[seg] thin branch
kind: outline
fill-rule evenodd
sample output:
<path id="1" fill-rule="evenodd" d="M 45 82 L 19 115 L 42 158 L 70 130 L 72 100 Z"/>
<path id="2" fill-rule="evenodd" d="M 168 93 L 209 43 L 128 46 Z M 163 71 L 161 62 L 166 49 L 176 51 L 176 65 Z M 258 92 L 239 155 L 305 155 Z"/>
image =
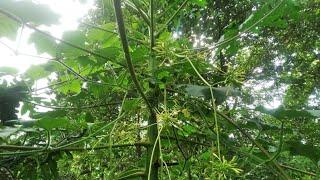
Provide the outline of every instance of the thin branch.
<path id="1" fill-rule="evenodd" d="M 102 146 L 86 147 L 73 147 L 55 148 L 48 148 L 47 151 L 81 151 L 94 150 L 98 150 L 110 148 L 117 148 L 135 146 L 149 146 L 149 143 L 145 142 L 138 142 L 134 143 L 120 144 L 106 145 Z M 0 145 L 0 149 L 3 150 L 13 151 L 22 150 L 20 151 L 27 150 L 41 150 L 44 148 L 42 147 L 23 146 L 9 145 Z"/>
<path id="2" fill-rule="evenodd" d="M 317 176 L 317 174 L 313 172 L 310 172 L 298 169 L 287 165 L 281 164 L 280 165 L 281 167 L 294 171 L 302 173 L 308 175 L 313 176 Z"/>
<path id="3" fill-rule="evenodd" d="M 206 143 L 204 143 L 192 140 L 185 139 L 181 138 L 177 138 L 170 136 L 161 136 L 162 140 L 166 140 L 166 138 L 173 140 L 179 139 L 177 140 L 181 141 L 191 144 L 195 144 L 205 146 L 210 147 L 213 145 Z"/>
<path id="4" fill-rule="evenodd" d="M 67 110 L 67 109 L 71 110 L 76 109 L 89 109 L 98 107 L 107 106 L 118 105 L 122 103 L 123 102 L 116 102 L 106 103 L 94 105 L 82 106 L 78 107 L 74 107 L 60 106 L 52 106 L 40 104 L 33 102 L 24 100 L 23 102 L 31 104 L 37 106 L 46 107 L 44 108 L 59 109 L 63 109 Z"/>

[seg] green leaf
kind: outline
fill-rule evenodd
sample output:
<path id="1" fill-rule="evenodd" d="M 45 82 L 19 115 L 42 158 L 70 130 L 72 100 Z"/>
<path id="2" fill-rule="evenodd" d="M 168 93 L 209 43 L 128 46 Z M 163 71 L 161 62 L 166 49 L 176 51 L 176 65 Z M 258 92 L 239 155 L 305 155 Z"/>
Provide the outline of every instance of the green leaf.
<path id="1" fill-rule="evenodd" d="M 45 118 L 50 118 L 65 117 L 67 115 L 67 111 L 63 110 L 53 110 L 55 111 L 51 111 L 40 113 L 35 113 L 32 117 L 36 119 Z"/>
<path id="2" fill-rule="evenodd" d="M 207 5 L 207 1 L 205 0 L 191 0 L 191 2 L 201 7 L 205 7 Z"/>
<path id="3" fill-rule="evenodd" d="M 42 118 L 36 122 L 36 125 L 39 127 L 47 130 L 51 130 L 55 128 L 67 128 L 69 124 L 69 120 L 65 117 L 54 118 L 46 117 L 44 118 Z"/>
<path id="4" fill-rule="evenodd" d="M 62 39 L 67 42 L 79 47 L 84 48 L 85 48 L 86 37 L 84 33 L 82 31 L 76 30 L 74 31 L 70 31 L 64 32 Z M 74 58 L 80 56 L 86 55 L 87 53 L 81 50 L 66 44 L 62 43 L 61 44 L 59 48 L 60 48 L 62 53 L 66 56 Z"/>
<path id="5" fill-rule="evenodd" d="M 12 40 L 14 40 L 16 39 L 17 31 L 19 27 L 19 24 L 16 22 L 10 19 L 6 16 L 2 14 L 0 14 L 0 37 L 6 37 Z"/>
<path id="6" fill-rule="evenodd" d="M 81 91 L 82 81 L 80 80 L 74 80 L 69 83 L 65 84 L 62 86 L 58 88 L 57 89 L 64 94 L 70 94 L 68 93 L 75 94 L 80 93 Z"/>
<path id="7" fill-rule="evenodd" d="M 125 101 L 123 105 L 123 110 L 127 112 L 130 112 L 135 110 L 140 107 L 141 107 L 140 99 L 138 98 L 134 98 L 136 99 L 130 99 Z"/>
<path id="8" fill-rule="evenodd" d="M 116 47 L 110 47 L 106 48 L 100 49 L 96 51 L 98 54 L 102 55 L 107 58 L 106 59 L 100 58 L 96 58 L 98 59 L 98 63 L 102 63 L 101 64 L 108 62 L 106 61 L 114 60 L 118 57 L 121 52 L 121 49 Z"/>
<path id="9" fill-rule="evenodd" d="M 212 90 L 213 95 L 216 101 L 216 105 L 217 103 L 218 105 L 225 101 L 228 96 L 236 96 L 240 95 L 240 92 L 237 90 L 231 87 L 219 87 L 217 88 L 213 87 Z M 211 100 L 211 94 L 210 89 L 208 86 L 190 85 L 182 85 L 184 86 L 187 93 L 188 94 L 195 97 L 203 98 L 206 100 Z"/>
<path id="10" fill-rule="evenodd" d="M 24 74 L 26 78 L 31 78 L 32 80 L 36 80 L 46 77 L 52 73 L 48 71 L 47 72 L 43 65 L 32 65 Z"/>
<path id="11" fill-rule="evenodd" d="M 19 129 L 20 128 L 12 127 L 1 127 L 0 130 L 0 137 L 2 138 L 6 138 L 12 134 L 18 131 Z"/>
<path id="12" fill-rule="evenodd" d="M 76 58 L 75 61 L 81 65 L 83 67 L 87 67 L 89 65 L 95 65 L 95 61 L 94 61 L 88 56 L 80 56 Z"/>
<path id="13" fill-rule="evenodd" d="M 229 41 L 226 43 L 222 44 L 219 48 L 220 49 L 226 49 L 226 53 L 230 54 L 228 55 L 233 55 L 237 53 L 239 49 L 240 44 L 236 37 L 233 40 Z M 226 29 L 224 34 L 222 38 L 221 37 L 218 43 L 223 41 L 228 40 L 232 38 L 238 34 L 239 32 L 240 31 L 236 28 L 232 26 L 230 28 Z"/>
<path id="14" fill-rule="evenodd" d="M 48 25 L 58 23 L 58 21 L 59 15 L 55 13 L 46 5 L 33 3 L 33 2 L 25 0 L 18 1 L 8 0 L 0 0 L 0 8 L 18 17 L 23 20 L 26 24 L 26 22 L 31 22 L 35 24 L 41 24 Z"/>
<path id="15" fill-rule="evenodd" d="M 7 75 L 14 75 L 18 74 L 18 70 L 16 68 L 10 67 L 0 67 L 0 76 Z"/>
<path id="16" fill-rule="evenodd" d="M 187 135 L 187 136 L 192 134 L 193 133 L 197 131 L 197 129 L 192 126 L 188 125 L 187 125 L 183 126 L 183 127 L 185 135 Z"/>
<path id="17" fill-rule="evenodd" d="M 30 43 L 34 44 L 37 50 L 38 54 L 47 53 L 53 56 L 56 54 L 56 50 L 57 44 L 54 39 L 51 38 L 43 34 L 38 32 L 33 32 L 35 33 L 32 33 L 29 39 L 29 43 Z"/>
<path id="18" fill-rule="evenodd" d="M 88 85 L 89 92 L 90 91 L 93 95 L 93 96 L 97 98 L 101 98 L 105 96 L 108 90 L 108 89 L 105 88 L 105 87 L 98 84 L 94 84 L 92 83 Z"/>
<path id="19" fill-rule="evenodd" d="M 291 151 L 289 152 L 293 155 L 297 155 L 304 156 L 310 159 L 316 163 L 320 160 L 320 149 L 312 144 L 304 144 L 300 141 L 289 141 L 285 143 L 285 149 Z"/>
<path id="20" fill-rule="evenodd" d="M 93 123 L 95 118 L 94 118 L 90 112 L 86 112 L 85 115 L 85 121 L 89 123 Z"/>
<path id="21" fill-rule="evenodd" d="M 282 119 L 301 118 L 319 118 L 320 116 L 320 110 L 303 110 L 287 109 L 282 106 L 276 109 L 270 109 L 272 110 L 267 109 L 262 106 L 258 106 L 256 109 L 256 110 L 266 114 L 268 114 L 278 119 Z"/>

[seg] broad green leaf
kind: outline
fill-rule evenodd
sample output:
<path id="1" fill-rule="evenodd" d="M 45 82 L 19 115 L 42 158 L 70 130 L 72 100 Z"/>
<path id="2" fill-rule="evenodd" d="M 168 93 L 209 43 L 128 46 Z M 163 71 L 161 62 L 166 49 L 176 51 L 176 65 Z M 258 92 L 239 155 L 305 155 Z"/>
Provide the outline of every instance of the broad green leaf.
<path id="1" fill-rule="evenodd" d="M 138 98 L 134 99 L 130 99 L 125 101 L 122 108 L 123 108 L 124 111 L 129 112 L 133 111 L 140 107 L 141 107 L 140 99 Z"/>
<path id="2" fill-rule="evenodd" d="M 226 49 L 226 51 L 230 56 L 235 54 L 239 50 L 240 42 L 235 38 L 230 41 L 230 39 L 236 36 L 239 32 L 239 30 L 233 26 L 226 30 L 223 36 L 219 41 L 227 41 L 227 43 L 221 44 L 223 45 L 218 48 L 222 49 Z"/>
<path id="3" fill-rule="evenodd" d="M 41 24 L 48 25 L 58 23 L 58 20 L 59 16 L 55 13 L 46 5 L 33 3 L 33 2 L 25 0 L 18 1 L 8 0 L 1 0 L 0 3 L 0 8 L 10 13 L 15 16 L 19 17 L 22 21 L 27 22 L 31 22 L 35 24 Z"/>
<path id="4" fill-rule="evenodd" d="M 121 46 L 121 44 L 119 38 L 116 36 L 111 36 L 107 38 L 108 39 L 104 41 L 102 45 L 103 48 L 115 47 L 120 48 Z"/>
<path id="5" fill-rule="evenodd" d="M 74 31 L 70 31 L 64 32 L 62 39 L 67 42 L 70 43 L 75 46 L 85 49 L 86 36 L 85 35 L 82 31 L 76 30 Z M 81 50 L 71 46 L 64 43 L 60 43 L 62 44 L 59 47 L 59 49 L 65 56 L 74 58 L 80 56 L 86 55 L 87 53 Z"/>
<path id="6" fill-rule="evenodd" d="M 262 106 L 258 106 L 256 109 L 256 110 L 270 115 L 273 116 L 278 119 L 282 119 L 301 118 L 315 118 L 320 117 L 320 110 L 303 110 L 287 109 L 282 106 L 276 109 L 270 109 L 272 110 L 267 109 Z"/>
<path id="7" fill-rule="evenodd" d="M 61 117 L 65 117 L 67 113 L 67 111 L 63 110 L 53 110 L 55 111 L 51 111 L 40 113 L 38 113 L 34 114 L 33 118 L 37 119 L 44 118 L 54 118 Z"/>
<path id="8" fill-rule="evenodd" d="M 320 160 L 320 149 L 314 145 L 312 144 L 303 144 L 302 142 L 296 141 L 287 141 L 289 142 L 285 142 L 285 149 L 289 151 L 292 155 L 298 155 L 307 157 L 316 163 Z"/>
<path id="9" fill-rule="evenodd" d="M 33 105 L 30 103 L 23 103 L 23 105 L 20 112 L 22 116 L 23 115 L 26 114 L 29 110 L 33 109 Z"/>
<path id="10" fill-rule="evenodd" d="M 38 54 L 47 53 L 53 56 L 57 55 L 56 54 L 57 42 L 56 44 L 55 40 L 43 34 L 38 32 L 33 32 L 35 33 L 32 33 L 29 39 L 29 43 L 30 43 L 34 44 L 37 50 Z"/>
<path id="11" fill-rule="evenodd" d="M 58 88 L 57 89 L 64 94 L 70 94 L 68 93 L 76 94 L 80 92 L 81 90 L 82 83 L 81 80 L 75 80 L 71 81 L 71 82 L 64 85 Z"/>
<path id="12" fill-rule="evenodd" d="M 110 40 L 110 38 L 113 39 L 118 39 L 116 31 L 116 28 L 114 23 L 108 23 L 100 26 L 99 25 L 97 25 L 103 29 L 92 28 L 88 31 L 87 36 L 88 40 L 91 41 L 106 42 Z M 102 30 L 105 29 L 106 31 Z M 108 32 L 109 31 L 111 32 Z M 113 33 L 114 32 L 116 33 Z"/>
<path id="13" fill-rule="evenodd" d="M 185 125 L 184 127 L 183 125 L 184 132 L 186 136 L 190 135 L 197 131 L 197 129 L 190 125 Z"/>
<path id="14" fill-rule="evenodd" d="M 104 59 L 99 57 L 100 58 L 96 58 L 98 59 L 98 63 L 102 63 L 102 64 L 107 62 L 108 61 L 113 60 L 111 61 L 115 61 L 115 60 L 119 55 L 121 51 L 121 49 L 116 47 L 107 47 L 109 48 L 105 48 L 97 50 L 96 52 L 101 55 L 107 58 Z"/>
<path id="15" fill-rule="evenodd" d="M 69 124 L 69 120 L 65 117 L 54 118 L 46 117 L 44 118 L 42 118 L 37 121 L 36 124 L 39 127 L 47 130 L 51 130 L 55 128 L 67 128 Z"/>
<path id="16" fill-rule="evenodd" d="M 78 62 L 81 66 L 86 67 L 89 65 L 95 65 L 95 62 L 88 56 L 79 56 L 78 58 L 77 56 L 76 62 Z"/>
<path id="17" fill-rule="evenodd" d="M 6 37 L 12 40 L 15 40 L 17 33 L 18 27 L 19 29 L 19 24 L 16 22 L 10 19 L 6 16 L 2 14 L 0 14 L 0 37 Z"/>
<path id="18" fill-rule="evenodd" d="M 19 129 L 20 128 L 12 127 L 0 127 L 0 138 L 6 138 L 12 134 L 18 131 Z"/>
<path id="19" fill-rule="evenodd" d="M 217 104 L 221 104 L 224 100 L 225 101 L 228 96 L 236 96 L 240 95 L 240 92 L 237 90 L 231 87 L 219 87 L 217 88 L 213 87 L 212 90 L 212 92 Z M 211 94 L 210 89 L 208 86 L 190 85 L 181 85 L 184 86 L 187 93 L 188 94 L 192 96 L 197 97 L 203 98 L 206 100 L 210 100 L 211 98 Z"/>
<path id="20" fill-rule="evenodd" d="M 45 66 L 41 65 L 32 65 L 24 74 L 26 78 L 31 78 L 32 80 L 36 80 L 46 77 L 52 73 L 48 71 L 43 67 Z"/>
<path id="21" fill-rule="evenodd" d="M 0 77 L 4 75 L 13 75 L 18 74 L 18 70 L 16 68 L 10 67 L 0 67 Z"/>
<path id="22" fill-rule="evenodd" d="M 148 59 L 148 51 L 149 51 L 147 47 L 143 46 L 141 47 L 135 47 L 133 51 L 131 52 L 132 60 L 135 65 L 142 64 L 146 63 L 146 62 Z"/>
<path id="23" fill-rule="evenodd" d="M 97 98 L 101 98 L 105 96 L 107 93 L 108 89 L 103 86 L 102 86 L 98 84 L 96 84 L 92 83 L 88 85 L 89 92 L 90 91 L 93 95 L 93 96 Z"/>

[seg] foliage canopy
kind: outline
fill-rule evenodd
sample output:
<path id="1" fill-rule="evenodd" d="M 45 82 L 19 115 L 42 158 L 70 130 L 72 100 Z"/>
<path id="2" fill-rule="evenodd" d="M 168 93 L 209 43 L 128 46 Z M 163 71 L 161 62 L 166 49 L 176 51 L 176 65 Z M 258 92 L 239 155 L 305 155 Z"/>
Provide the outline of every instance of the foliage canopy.
<path id="1" fill-rule="evenodd" d="M 59 16 L 44 5 L 29 1 L 1 0 L 0 5 L 0 36 L 19 41 L 21 29 L 26 28 L 33 30 L 28 42 L 37 48 L 38 55 L 29 55 L 21 49 L 9 48 L 17 54 L 42 58 L 43 52 L 52 56 L 47 63 L 33 66 L 22 74 L 9 67 L 0 67 L 0 116 L 2 124 L 0 134 L 0 179 L 193 179 L 318 179 L 320 161 L 319 136 L 320 101 L 319 6 L 319 0 L 246 0 L 242 1 L 230 0 L 225 1 L 219 0 L 110 0 L 96 1 L 96 7 L 81 22 L 77 30 L 65 32 L 61 38 L 56 37 L 40 28 L 58 23 Z M 20 114 L 29 114 L 30 119 L 18 119 L 14 113 L 19 102 L 23 102 Z M 33 85 L 45 78 L 49 83 L 46 88 L 37 89 Z M 13 83 L 9 83 L 4 79 L 8 76 L 14 77 Z M 42 94 L 53 95 L 53 99 L 47 101 Z M 38 107 L 48 107 L 48 112 L 39 112 Z M 281 101 L 280 107 L 274 104 Z"/>

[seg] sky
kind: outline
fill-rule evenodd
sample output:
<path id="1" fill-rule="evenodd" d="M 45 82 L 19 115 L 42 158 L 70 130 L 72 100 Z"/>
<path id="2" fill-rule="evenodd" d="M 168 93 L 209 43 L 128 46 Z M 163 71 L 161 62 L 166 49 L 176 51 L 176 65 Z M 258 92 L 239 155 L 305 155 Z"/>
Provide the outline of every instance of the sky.
<path id="1" fill-rule="evenodd" d="M 22 55 L 17 55 L 5 46 L 8 46 L 22 53 L 44 57 L 51 57 L 47 54 L 37 54 L 35 47 L 27 42 L 30 35 L 33 31 L 27 28 L 24 28 L 22 33 L 21 40 L 11 41 L 6 38 L 0 38 L 0 53 L 1 51 L 0 67 L 12 67 L 16 68 L 19 72 L 21 74 L 27 70 L 31 65 L 41 64 L 46 62 L 46 60 Z M 93 0 L 88 0 L 84 3 L 80 3 L 76 0 L 33 0 L 34 2 L 42 4 L 46 4 L 55 12 L 60 15 L 59 24 L 52 26 L 46 28 L 46 30 L 56 37 L 61 38 L 64 31 L 75 30 L 79 24 L 79 20 L 86 15 L 89 10 L 94 7 Z M 33 88 L 39 88 L 47 86 L 47 80 L 41 78 L 36 84 Z M 36 107 L 37 111 L 42 112 L 48 111 L 50 109 L 38 106 L 40 107 Z M 18 116 L 23 119 L 28 119 L 29 113 L 22 115 L 19 112 Z M 49 100 L 49 99 L 53 98 L 52 95 L 44 94 L 42 95 Z M 21 110 L 22 103 L 20 103 L 19 111 Z"/>
<path id="2" fill-rule="evenodd" d="M 77 28 L 79 20 L 86 15 L 89 9 L 93 8 L 93 0 L 88 0 L 84 3 L 80 3 L 76 0 L 32 0 L 35 2 L 42 4 L 47 4 L 52 10 L 60 15 L 59 24 L 46 28 L 50 33 L 57 37 L 61 37 L 64 31 L 73 30 Z M 21 73 L 25 72 L 31 65 L 36 64 L 45 63 L 47 60 L 20 55 L 16 55 L 9 49 L 2 44 L 3 43 L 10 47 L 23 53 L 34 55 L 38 55 L 34 46 L 28 43 L 28 38 L 32 32 L 29 28 L 24 28 L 23 31 L 20 42 L 15 41 L 11 41 L 5 38 L 0 38 L 0 53 L 1 51 L 0 67 L 5 66 L 13 67 L 19 70 L 20 74 Z M 43 54 L 41 56 L 47 56 L 49 55 Z"/>

